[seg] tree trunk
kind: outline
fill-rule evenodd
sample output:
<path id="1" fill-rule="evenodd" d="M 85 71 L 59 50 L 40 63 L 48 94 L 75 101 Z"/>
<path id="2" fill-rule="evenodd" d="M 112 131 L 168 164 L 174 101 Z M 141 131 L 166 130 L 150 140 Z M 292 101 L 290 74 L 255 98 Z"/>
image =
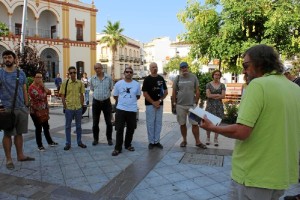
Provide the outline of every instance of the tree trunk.
<path id="1" fill-rule="evenodd" d="M 115 67 L 114 69 L 115 63 L 115 53 L 116 52 L 112 51 L 112 59 L 111 74 L 112 80 L 115 81 Z"/>

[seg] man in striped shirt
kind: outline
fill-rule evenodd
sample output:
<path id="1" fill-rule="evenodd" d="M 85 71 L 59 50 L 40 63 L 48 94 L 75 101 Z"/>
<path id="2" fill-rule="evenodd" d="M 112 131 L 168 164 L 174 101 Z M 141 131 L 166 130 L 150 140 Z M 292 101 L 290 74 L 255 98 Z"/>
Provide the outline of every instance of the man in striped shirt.
<path id="1" fill-rule="evenodd" d="M 101 63 L 97 63 L 94 65 L 94 69 L 96 73 L 96 75 L 92 76 L 91 81 L 91 89 L 93 92 L 92 115 L 93 113 L 93 136 L 94 140 L 92 144 L 94 146 L 98 144 L 99 140 L 99 124 L 101 111 L 103 111 L 104 117 L 106 124 L 106 135 L 108 143 L 109 146 L 113 145 L 112 138 L 112 124 L 111 120 L 112 114 L 112 108 L 110 99 L 112 88 L 113 90 L 113 83 L 112 78 L 103 71 L 103 67 Z"/>

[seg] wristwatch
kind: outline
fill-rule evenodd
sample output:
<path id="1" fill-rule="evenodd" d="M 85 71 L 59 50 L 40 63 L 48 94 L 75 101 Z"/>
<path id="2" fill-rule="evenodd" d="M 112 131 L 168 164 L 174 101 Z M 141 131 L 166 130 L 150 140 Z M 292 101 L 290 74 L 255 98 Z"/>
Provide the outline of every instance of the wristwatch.
<path id="1" fill-rule="evenodd" d="M 161 98 L 160 100 L 159 98 L 159 102 L 162 102 Z"/>

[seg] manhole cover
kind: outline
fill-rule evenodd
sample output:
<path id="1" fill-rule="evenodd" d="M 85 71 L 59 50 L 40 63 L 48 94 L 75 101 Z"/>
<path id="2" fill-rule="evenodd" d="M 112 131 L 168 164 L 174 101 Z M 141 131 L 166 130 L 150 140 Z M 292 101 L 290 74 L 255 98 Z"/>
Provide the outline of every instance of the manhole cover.
<path id="1" fill-rule="evenodd" d="M 215 166 L 222 167 L 223 165 L 224 156 L 216 155 L 201 154 L 185 153 L 183 157 L 180 162 L 185 164 L 189 164 L 202 165 Z"/>

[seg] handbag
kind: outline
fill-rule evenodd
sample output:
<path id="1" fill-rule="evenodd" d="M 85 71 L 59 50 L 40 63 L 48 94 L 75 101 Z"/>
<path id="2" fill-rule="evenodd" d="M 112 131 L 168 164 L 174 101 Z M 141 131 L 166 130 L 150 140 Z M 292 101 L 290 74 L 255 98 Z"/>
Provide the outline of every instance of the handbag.
<path id="1" fill-rule="evenodd" d="M 15 119 L 16 117 L 14 113 L 15 106 L 17 93 L 18 89 L 19 81 L 19 69 L 17 69 L 17 74 L 16 83 L 15 92 L 12 104 L 12 108 L 11 111 L 0 111 L 0 130 L 12 130 L 14 128 L 15 124 Z"/>
<path id="2" fill-rule="evenodd" d="M 49 114 L 49 109 L 47 108 L 44 109 L 35 111 L 35 114 L 39 123 L 41 124 L 49 120 L 50 119 Z"/>

